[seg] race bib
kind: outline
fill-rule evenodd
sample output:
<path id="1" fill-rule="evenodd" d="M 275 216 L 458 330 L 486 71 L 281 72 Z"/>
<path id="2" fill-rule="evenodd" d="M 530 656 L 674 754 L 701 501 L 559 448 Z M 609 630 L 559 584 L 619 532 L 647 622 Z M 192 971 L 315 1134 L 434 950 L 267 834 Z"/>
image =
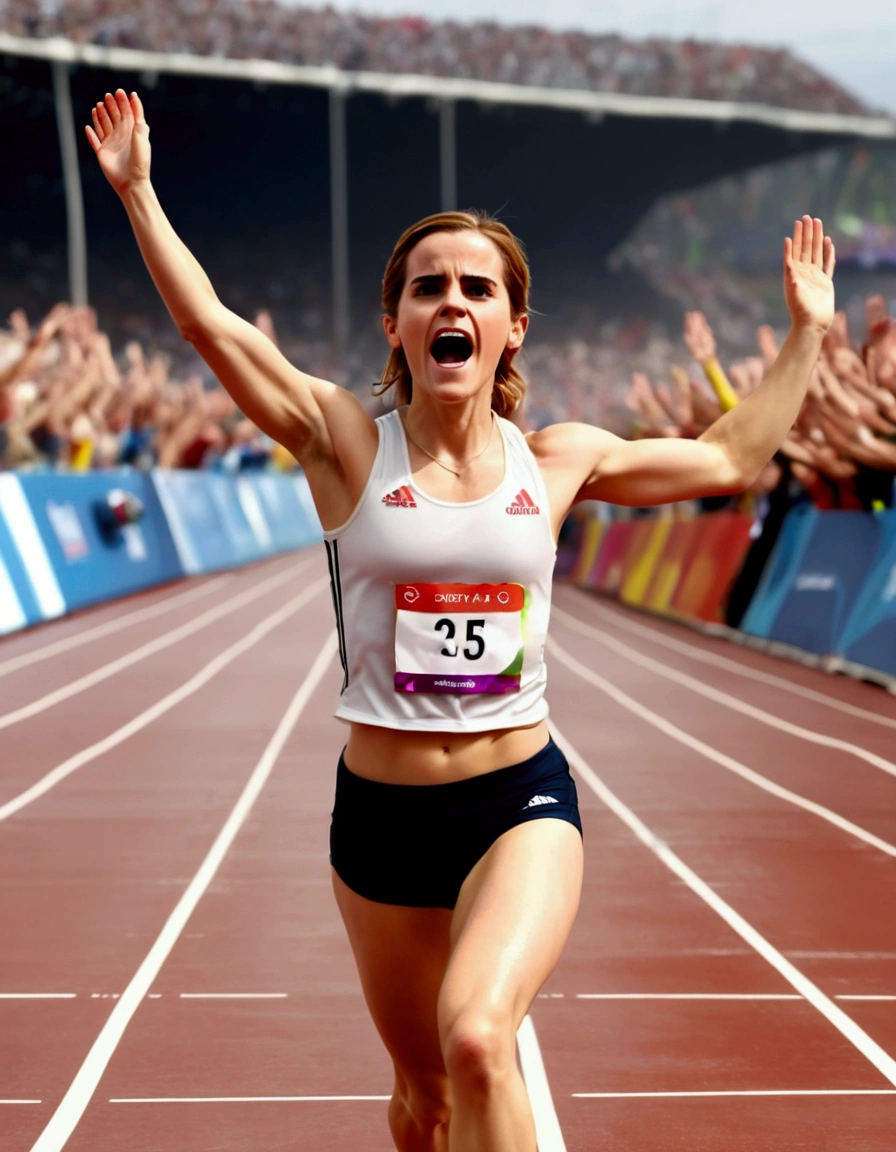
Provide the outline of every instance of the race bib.
<path id="1" fill-rule="evenodd" d="M 420 584 L 396 585 L 395 690 L 403 692 L 466 694 L 501 694 L 519 691 L 523 661 L 523 620 L 527 596 L 522 585 L 510 583 L 492 584 Z"/>

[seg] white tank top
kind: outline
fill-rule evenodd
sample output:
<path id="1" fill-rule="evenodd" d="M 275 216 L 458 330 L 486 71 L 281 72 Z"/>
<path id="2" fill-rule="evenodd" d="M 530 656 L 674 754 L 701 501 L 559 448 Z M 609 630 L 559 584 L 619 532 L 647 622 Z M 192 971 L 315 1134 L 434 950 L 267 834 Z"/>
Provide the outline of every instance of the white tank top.
<path id="1" fill-rule="evenodd" d="M 423 731 L 481 731 L 536 724 L 548 715 L 543 648 L 549 620 L 552 577 L 556 551 L 551 532 L 547 494 L 538 465 L 518 427 L 496 416 L 504 444 L 505 476 L 496 490 L 475 502 L 451 503 L 433 498 L 414 485 L 401 415 L 397 410 L 377 419 L 379 446 L 366 487 L 351 517 L 339 528 L 325 533 L 344 680 L 336 716 L 344 721 Z"/>

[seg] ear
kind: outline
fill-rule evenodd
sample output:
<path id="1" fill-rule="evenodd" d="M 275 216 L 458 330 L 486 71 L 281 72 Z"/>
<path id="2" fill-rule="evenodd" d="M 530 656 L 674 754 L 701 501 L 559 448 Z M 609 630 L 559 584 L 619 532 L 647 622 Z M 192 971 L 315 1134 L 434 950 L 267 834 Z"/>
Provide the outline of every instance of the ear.
<path id="1" fill-rule="evenodd" d="M 394 350 L 401 348 L 401 340 L 399 336 L 395 319 L 388 315 L 383 315 L 382 320 L 383 329 L 390 347 Z"/>
<path id="2" fill-rule="evenodd" d="M 510 351 L 517 352 L 522 345 L 528 327 L 529 317 L 526 313 L 522 314 L 512 323 L 506 346 Z"/>

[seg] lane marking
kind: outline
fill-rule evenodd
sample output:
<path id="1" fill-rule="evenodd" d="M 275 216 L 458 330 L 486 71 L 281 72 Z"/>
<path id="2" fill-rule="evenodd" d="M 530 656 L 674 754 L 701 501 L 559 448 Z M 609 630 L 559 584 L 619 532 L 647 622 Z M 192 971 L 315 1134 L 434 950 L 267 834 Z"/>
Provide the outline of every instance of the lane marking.
<path id="1" fill-rule="evenodd" d="M 47 644 L 0 663 L 0 677 L 50 658 L 144 621 L 164 614 L 193 600 L 203 597 L 232 580 L 232 576 L 220 576 L 187 591 L 168 597 L 152 605 L 118 617 L 58 641 Z"/>
<path id="2" fill-rule="evenodd" d="M 231 812 L 198 870 L 167 920 L 155 942 L 116 1004 L 52 1117 L 32 1147 L 31 1152 L 60 1152 L 76 1127 L 91 1099 L 131 1019 L 152 985 L 199 902 L 210 884 L 263 788 L 284 746 L 312 695 L 328 670 L 336 650 L 336 636 L 334 630 L 328 637 L 305 678 L 296 692 Z"/>
<path id="3" fill-rule="evenodd" d="M 627 660 L 713 701 L 768 726 L 811 743 L 847 753 L 896 777 L 896 764 L 845 740 L 826 736 L 782 719 L 710 686 L 680 670 L 674 668 L 643 654 L 604 631 L 587 624 L 561 609 L 552 609 L 552 614 L 573 629 L 598 641 Z"/>
<path id="4" fill-rule="evenodd" d="M 833 1096 L 883 1096 L 896 1095 L 896 1089 L 848 1089 L 810 1090 L 801 1090 L 691 1091 L 663 1092 L 572 1093 L 573 1098 L 588 1099 L 632 1099 L 655 1098 L 699 1098 L 728 1097 L 810 1097 Z"/>
<path id="5" fill-rule="evenodd" d="M 595 1000 L 641 1000 L 726 1001 L 802 1001 L 803 997 L 795 994 L 711 993 L 599 993 L 595 994 L 577 994 L 576 999 Z"/>
<path id="6" fill-rule="evenodd" d="M 784 677 L 754 669 L 735 660 L 706 650 L 681 640 L 669 637 L 647 625 L 641 624 L 593 602 L 591 598 L 583 595 L 582 602 L 600 617 L 633 634 L 646 637 L 652 642 L 681 653 L 692 659 L 722 668 L 734 674 L 779 688 L 812 701 L 856 717 L 896 729 L 896 719 L 850 704 L 835 697 L 792 682 Z M 676 623 L 672 618 L 667 623 Z"/>
<path id="7" fill-rule="evenodd" d="M 845 1001 L 891 1002 L 896 1001 L 896 995 L 877 995 L 873 994 L 863 995 L 852 995 L 843 994 L 835 996 L 835 999 Z"/>
<path id="8" fill-rule="evenodd" d="M 0 1000 L 50 1000 L 75 999 L 78 994 L 72 993 L 0 993 Z"/>
<path id="9" fill-rule="evenodd" d="M 254 999 L 258 1000 L 275 999 L 283 999 L 289 997 L 287 992 L 244 993 L 180 993 L 178 998 L 183 999 L 197 1000 L 220 999 L 230 1000 L 235 999 Z"/>
<path id="10" fill-rule="evenodd" d="M 7 819 L 48 792 L 60 782 L 85 765 L 123 742 L 199 690 L 221 671 L 278 627 L 329 584 L 324 576 L 255 627 L 241 639 L 223 651 L 186 682 L 111 734 L 67 759 L 22 793 L 0 806 L 0 821 Z"/>
<path id="11" fill-rule="evenodd" d="M 598 687 L 623 707 L 673 739 L 768 793 L 816 815 L 834 826 L 892 857 L 896 857 L 896 846 L 871 833 L 824 806 L 781 786 L 686 732 L 632 698 L 603 677 L 583 665 L 548 636 L 546 648 L 563 664 L 582 679 Z"/>
<path id="12" fill-rule="evenodd" d="M 553 737 L 578 773 L 599 799 L 627 825 L 634 835 L 762 957 L 799 993 L 815 1007 L 891 1084 L 896 1085 L 896 1061 L 841 1009 L 708 885 L 630 809 L 606 785 L 552 723 Z"/>
<path id="13" fill-rule="evenodd" d="M 566 1152 L 566 1147 L 555 1109 L 540 1048 L 532 1019 L 526 1014 L 517 1032 L 517 1042 L 521 1068 L 533 1114 L 539 1152 Z"/>
<path id="14" fill-rule="evenodd" d="M 0 716 L 0 731 L 30 718 L 92 687 L 151 656 L 160 652 L 244 607 L 293 579 L 313 562 L 310 558 L 304 562 L 236 595 L 196 617 L 187 623 L 165 633 L 151 641 L 30 703 Z"/>
<path id="15" fill-rule="evenodd" d="M 0 1105 L 28 1105 L 41 1104 L 43 1100 L 33 1099 L 0 1099 Z"/>
<path id="16" fill-rule="evenodd" d="M 223 1103 L 316 1102 L 380 1102 L 389 1101 L 392 1097 L 383 1095 L 341 1095 L 337 1096 L 265 1096 L 199 1097 L 115 1098 L 111 1098 L 108 1102 L 114 1104 L 134 1104 Z"/>

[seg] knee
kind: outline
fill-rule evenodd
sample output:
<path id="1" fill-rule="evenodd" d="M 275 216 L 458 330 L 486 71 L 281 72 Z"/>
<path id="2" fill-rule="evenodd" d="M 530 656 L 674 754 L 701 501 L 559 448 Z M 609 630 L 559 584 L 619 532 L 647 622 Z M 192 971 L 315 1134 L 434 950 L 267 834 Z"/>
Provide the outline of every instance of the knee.
<path id="1" fill-rule="evenodd" d="M 443 1057 L 451 1084 L 462 1091 L 486 1092 L 515 1067 L 515 1034 L 511 1021 L 500 1014 L 489 1011 L 468 1011 L 463 1013 L 445 1029 L 443 1040 Z"/>

